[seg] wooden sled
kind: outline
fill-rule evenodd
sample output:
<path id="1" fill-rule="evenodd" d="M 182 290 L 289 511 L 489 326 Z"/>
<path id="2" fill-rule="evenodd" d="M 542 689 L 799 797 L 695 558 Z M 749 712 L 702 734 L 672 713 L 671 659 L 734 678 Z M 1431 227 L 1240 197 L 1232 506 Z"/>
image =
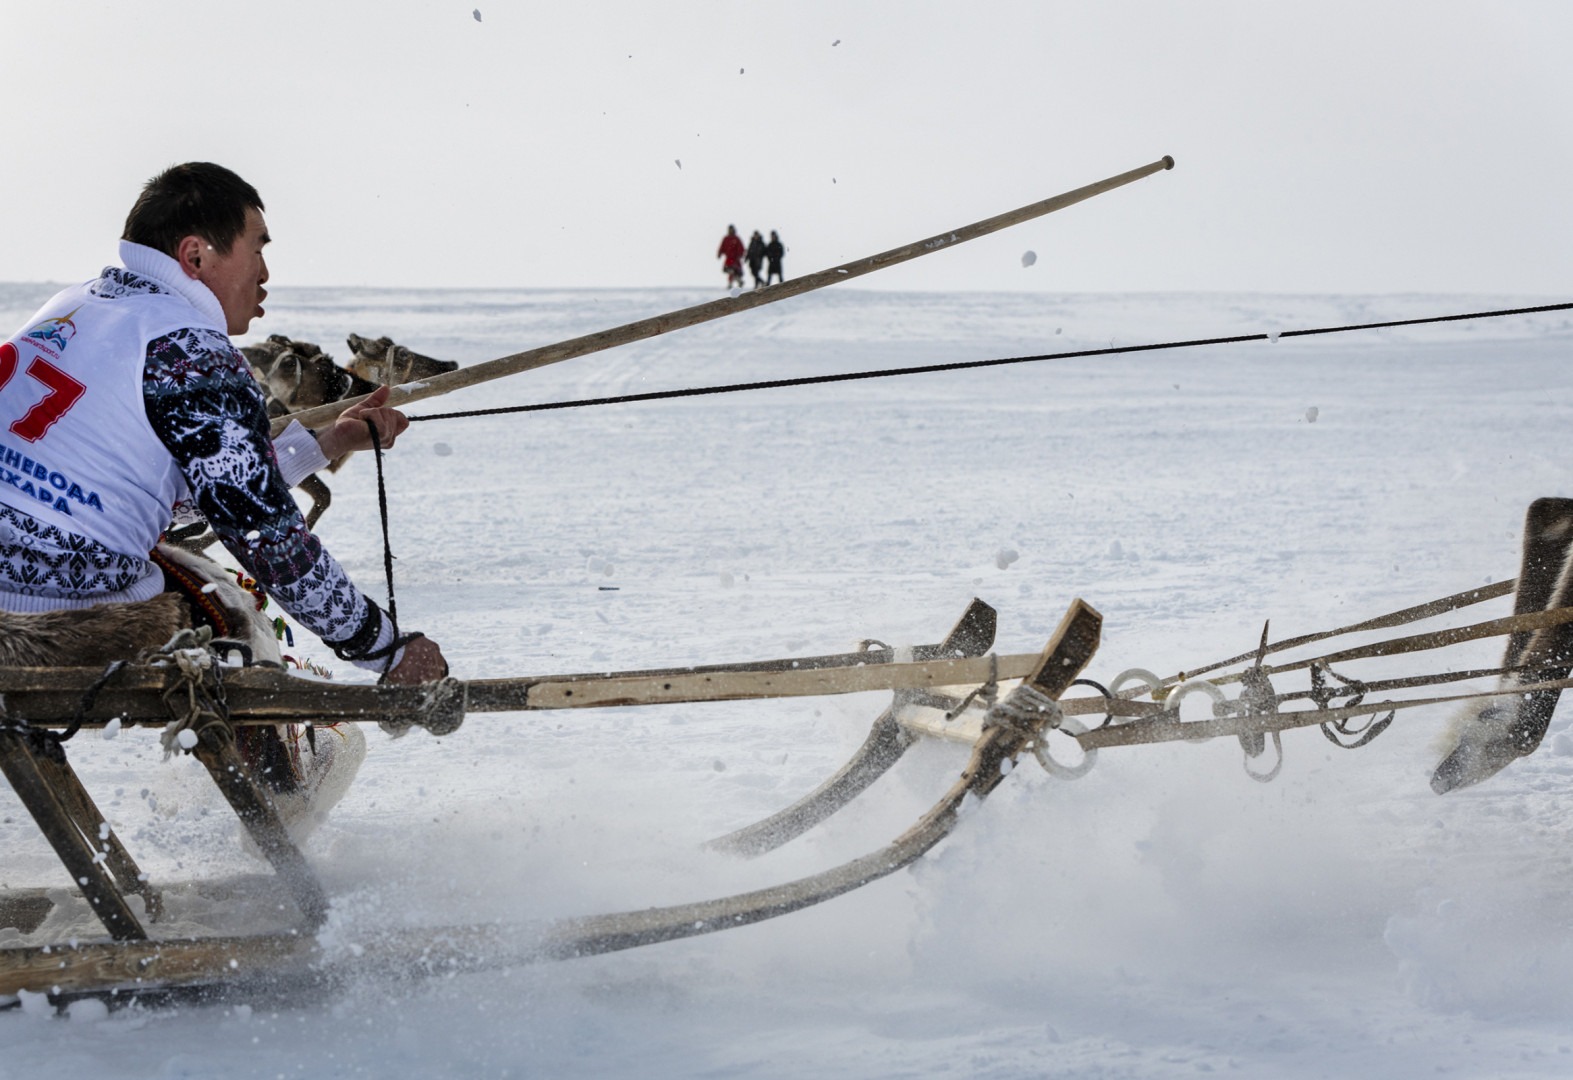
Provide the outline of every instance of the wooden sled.
<path id="1" fill-rule="evenodd" d="M 1278 772 L 1252 769 L 1270 737 L 1282 761 L 1281 731 L 1318 725 L 1331 741 L 1350 749 L 1370 743 L 1400 710 L 1503 695 L 1492 692 L 1375 700 L 1377 693 L 1503 675 L 1506 669 L 1454 671 L 1387 679 L 1355 679 L 1347 664 L 1411 654 L 1573 622 L 1573 607 L 1545 610 L 1362 644 L 1271 665 L 1266 658 L 1343 635 L 1401 627 L 1508 594 L 1512 581 L 1451 596 L 1329 631 L 1269 643 L 1266 627 L 1255 650 L 1166 678 L 1130 668 L 1105 687 L 1077 677 L 1096 649 L 1102 619 L 1076 600 L 1041 654 L 984 655 L 994 639 L 994 609 L 975 600 L 942 642 L 905 651 L 869 643 L 852 653 L 731 665 L 437 683 L 415 688 L 336 685 L 264 668 L 208 668 L 203 681 L 170 666 L 126 669 L 106 684 L 98 671 L 79 669 L 0 669 L 6 719 L 0 726 L 0 767 L 35 817 L 107 931 L 109 940 L 0 949 L 0 996 L 39 991 L 58 1001 L 87 994 L 286 989 L 368 972 L 419 975 L 592 955 L 747 925 L 828 900 L 908 865 L 949 833 L 966 796 L 983 799 L 1029 750 L 1055 776 L 1071 780 L 1090 769 L 1100 749 L 1156 742 L 1238 737 L 1252 777 L 1270 781 Z M 454 733 L 468 712 L 527 711 L 849 693 L 870 690 L 895 692 L 864 744 L 836 774 L 787 808 L 711 842 L 716 849 L 752 856 L 789 842 L 840 809 L 891 768 L 917 739 L 932 737 L 966 744 L 971 754 L 959 780 L 913 827 L 879 851 L 798 881 L 721 899 L 553 922 L 542 926 L 462 926 L 390 931 L 348 951 L 316 936 L 327 910 L 327 896 L 261 790 L 233 754 L 233 727 L 326 717 L 376 722 L 398 734 L 418 725 L 439 736 Z M 51 732 L 82 726 L 167 724 L 167 702 L 221 702 L 226 716 L 197 730 L 193 747 L 274 867 L 276 878 L 244 887 L 293 904 L 298 920 L 284 932 L 160 941 L 152 932 L 163 894 L 140 873 L 77 781 Z M 0 925 L 38 928 L 55 900 L 37 888 L 0 895 Z M 1050 754 L 1050 730 L 1079 743 L 1083 758 L 1067 765 Z M 1211 700 L 1211 716 L 1183 720 L 1178 705 L 1199 691 Z M 1573 679 L 1544 679 L 1515 687 L 1515 694 L 1573 687 Z M 168 895 L 204 889 L 221 897 L 229 882 L 168 884 Z M 1303 671 L 1311 688 L 1280 691 L 1271 680 Z M 1096 695 L 1060 698 L 1077 681 L 1095 687 Z M 1002 696 L 999 684 L 1015 678 L 1023 683 Z M 128 897 L 136 896 L 148 921 L 144 926 Z"/>
<path id="2" fill-rule="evenodd" d="M 737 665 L 469 682 L 451 679 L 424 687 L 338 686 L 269 669 L 180 666 L 125 668 L 106 682 L 101 672 L 79 669 L 1 669 L 0 766 L 106 930 L 109 939 L 0 949 L 0 996 L 42 992 L 58 1003 L 89 994 L 116 998 L 181 990 L 203 993 L 316 984 L 364 972 L 419 974 L 511 965 L 614 951 L 751 924 L 831 899 L 909 865 L 951 832 L 966 797 L 982 800 L 1000 783 L 1014 760 L 1062 716 L 1057 703 L 1097 649 L 1102 618 L 1076 600 L 1041 654 L 981 657 L 994 638 L 995 612 L 976 600 L 944 641 L 900 655 L 889 647 L 866 647 L 854 653 Z M 1024 682 L 992 706 L 961 777 L 927 814 L 889 845 L 861 858 L 797 881 L 722 899 L 566 920 L 539 927 L 458 926 L 383 933 L 369 945 L 339 950 L 316 936 L 329 911 L 326 892 L 234 748 L 234 727 L 310 717 L 377 722 L 398 733 L 420 725 L 435 734 L 452 734 L 468 712 L 552 709 L 895 690 L 897 703 L 877 720 L 871 742 L 842 772 L 792 807 L 730 837 L 729 850 L 764 851 L 824 820 L 890 767 L 916 735 L 891 736 L 891 710 L 944 688 L 1016 678 Z M 78 727 L 167 725 L 172 701 L 187 718 L 191 752 L 201 760 L 274 870 L 273 893 L 294 903 L 298 921 L 280 932 L 172 940 L 155 935 L 164 894 L 142 874 L 70 768 L 58 732 Z M 39 928 L 55 901 L 45 889 L 0 894 L 0 924 Z M 203 888 L 187 883 L 165 889 L 172 893 Z M 222 896 L 225 882 L 207 888 Z"/>

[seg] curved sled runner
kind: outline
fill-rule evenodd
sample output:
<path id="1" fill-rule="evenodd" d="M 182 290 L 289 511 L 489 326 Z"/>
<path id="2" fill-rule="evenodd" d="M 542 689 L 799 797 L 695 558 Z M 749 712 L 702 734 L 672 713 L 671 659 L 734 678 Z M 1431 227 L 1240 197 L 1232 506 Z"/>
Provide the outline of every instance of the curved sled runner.
<path id="1" fill-rule="evenodd" d="M 866 740 L 850 760 L 820 786 L 790 806 L 758 822 L 708 842 L 707 846 L 719 851 L 753 857 L 783 845 L 837 812 L 887 772 L 916 740 L 897 720 L 897 713 L 916 696 L 917 692 L 898 688 L 894 693 L 894 701 L 874 722 Z M 976 598 L 940 645 L 914 647 L 912 658 L 917 661 L 980 656 L 987 652 L 995 640 L 998 613 L 991 606 Z"/>

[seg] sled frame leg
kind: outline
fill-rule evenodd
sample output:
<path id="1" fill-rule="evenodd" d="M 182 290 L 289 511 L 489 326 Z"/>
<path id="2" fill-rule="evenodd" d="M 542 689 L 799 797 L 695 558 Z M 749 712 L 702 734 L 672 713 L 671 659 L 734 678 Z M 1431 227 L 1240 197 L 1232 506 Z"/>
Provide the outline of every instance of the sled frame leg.
<path id="1" fill-rule="evenodd" d="M 143 898 L 145 915 L 149 922 L 157 922 L 163 915 L 162 896 L 150 883 L 117 835 L 107 827 L 107 821 L 63 754 L 58 762 L 48 756 L 37 758 L 40 769 L 82 834 L 92 846 L 95 842 L 103 856 L 103 863 L 110 872 L 122 893 L 139 895 Z"/>
<path id="2" fill-rule="evenodd" d="M 202 728 L 192 753 L 205 767 L 263 855 L 270 863 L 306 919 L 308 928 L 315 931 L 326 919 L 329 903 L 325 890 L 279 816 L 274 801 L 247 768 L 236 746 L 232 727 L 225 723 L 214 723 Z"/>
<path id="3" fill-rule="evenodd" d="M 133 862 L 118 841 L 101 849 L 94 844 L 104 820 L 67 762 L 62 748 L 43 734 L 0 728 L 0 769 L 45 836 L 77 886 L 111 936 L 120 941 L 146 941 L 147 933 L 129 906 L 116 880 L 134 885 L 148 903 L 150 915 L 158 908 Z"/>

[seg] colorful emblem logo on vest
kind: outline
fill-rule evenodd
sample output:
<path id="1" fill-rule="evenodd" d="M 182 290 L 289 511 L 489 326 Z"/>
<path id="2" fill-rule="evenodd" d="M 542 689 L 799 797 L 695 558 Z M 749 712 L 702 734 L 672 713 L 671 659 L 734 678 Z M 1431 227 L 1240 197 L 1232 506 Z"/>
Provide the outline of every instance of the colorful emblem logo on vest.
<path id="1" fill-rule="evenodd" d="M 24 336 L 57 358 L 77 332 L 72 317 L 79 308 L 64 316 L 43 321 L 27 331 Z"/>

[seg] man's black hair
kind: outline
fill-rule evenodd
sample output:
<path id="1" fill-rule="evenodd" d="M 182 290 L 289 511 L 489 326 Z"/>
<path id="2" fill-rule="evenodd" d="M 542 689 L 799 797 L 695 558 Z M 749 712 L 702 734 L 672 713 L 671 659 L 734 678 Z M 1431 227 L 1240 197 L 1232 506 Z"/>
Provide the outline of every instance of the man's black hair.
<path id="1" fill-rule="evenodd" d="M 148 181 L 127 217 L 122 239 L 154 248 L 176 259 L 179 244 L 184 237 L 196 234 L 210 243 L 221 254 L 226 254 L 245 229 L 247 208 L 266 209 L 255 188 L 229 169 L 209 162 L 192 162 L 171 167 Z"/>

